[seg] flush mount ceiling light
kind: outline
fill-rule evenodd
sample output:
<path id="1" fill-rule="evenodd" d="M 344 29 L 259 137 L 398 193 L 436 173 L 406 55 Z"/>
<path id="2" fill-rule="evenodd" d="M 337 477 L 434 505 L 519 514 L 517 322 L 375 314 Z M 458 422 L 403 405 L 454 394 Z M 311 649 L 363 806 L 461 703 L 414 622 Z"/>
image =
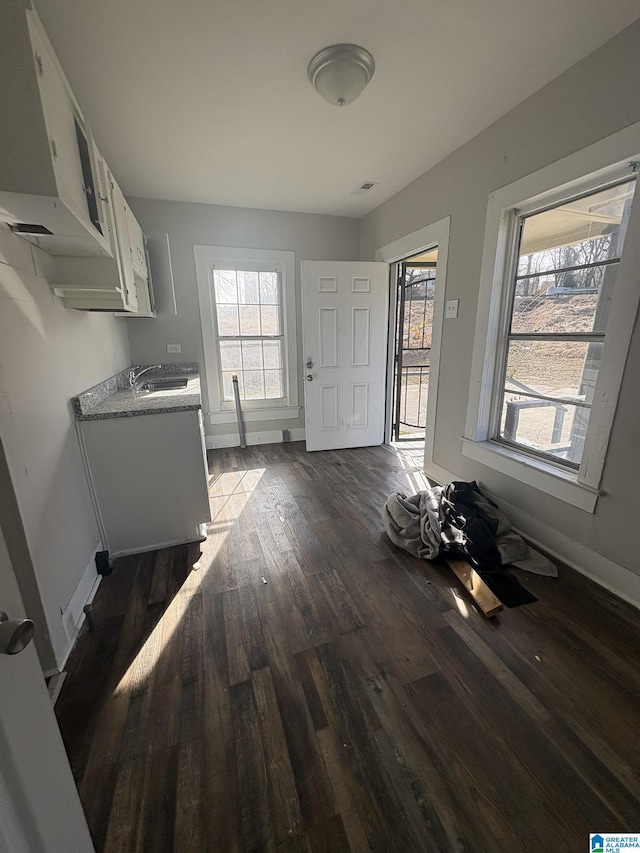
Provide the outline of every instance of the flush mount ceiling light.
<path id="1" fill-rule="evenodd" d="M 312 58 L 307 71 L 309 80 L 317 91 L 331 104 L 341 106 L 350 104 L 360 95 L 371 79 L 374 73 L 375 65 L 373 57 L 365 48 L 352 44 L 339 44 L 324 48 Z"/>

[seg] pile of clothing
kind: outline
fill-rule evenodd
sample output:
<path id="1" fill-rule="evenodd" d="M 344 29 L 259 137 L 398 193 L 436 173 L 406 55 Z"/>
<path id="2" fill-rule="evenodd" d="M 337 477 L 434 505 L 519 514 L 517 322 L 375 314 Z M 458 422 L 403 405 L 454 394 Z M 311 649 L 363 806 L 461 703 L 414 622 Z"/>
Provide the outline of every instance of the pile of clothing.
<path id="1" fill-rule="evenodd" d="M 425 559 L 445 558 L 465 560 L 476 570 L 486 584 L 503 603 L 510 607 L 537 600 L 518 581 L 514 576 L 504 571 L 504 566 L 513 566 L 529 572 L 549 576 L 557 576 L 557 567 L 541 554 L 532 549 L 513 529 L 508 519 L 491 500 L 482 493 L 475 482 L 453 482 L 446 486 L 430 488 L 410 497 L 398 492 L 389 497 L 383 509 L 383 520 L 386 532 L 393 543 L 416 556 Z"/>

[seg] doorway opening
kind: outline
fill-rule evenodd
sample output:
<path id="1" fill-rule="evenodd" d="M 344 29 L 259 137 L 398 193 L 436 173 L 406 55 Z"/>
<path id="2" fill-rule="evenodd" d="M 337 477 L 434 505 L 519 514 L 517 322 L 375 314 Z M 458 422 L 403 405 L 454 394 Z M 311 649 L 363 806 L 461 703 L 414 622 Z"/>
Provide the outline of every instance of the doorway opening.
<path id="1" fill-rule="evenodd" d="M 394 351 L 394 387 L 392 436 L 394 441 L 421 441 L 425 439 L 431 358 L 438 247 L 397 263 L 396 317 Z"/>

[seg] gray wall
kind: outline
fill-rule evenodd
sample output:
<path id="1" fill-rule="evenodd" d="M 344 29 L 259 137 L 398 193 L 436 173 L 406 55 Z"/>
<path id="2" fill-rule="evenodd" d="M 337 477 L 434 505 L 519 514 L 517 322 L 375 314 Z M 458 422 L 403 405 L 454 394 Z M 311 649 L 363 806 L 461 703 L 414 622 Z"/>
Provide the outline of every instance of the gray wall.
<path id="1" fill-rule="evenodd" d="M 41 625 L 38 649 L 45 668 L 53 667 L 67 651 L 68 641 L 60 619 L 100 540 L 78 444 L 69 398 L 126 367 L 130 362 L 124 321 L 109 316 L 65 309 L 51 291 L 44 275 L 50 256 L 13 234 L 6 225 L 0 223 L 0 434 L 4 451 L 0 473 L 4 473 L 0 506 L 1 522 L 8 525 L 7 542 L 18 573 L 25 605 L 37 620 L 43 611 L 47 629 Z M 7 482 L 7 467 L 13 487 Z"/>
<path id="2" fill-rule="evenodd" d="M 519 510 L 519 518 L 540 522 L 640 575 L 639 547 L 631 534 L 637 527 L 639 466 L 638 441 L 638 388 L 640 384 L 640 333 L 637 323 L 616 414 L 603 480 L 606 495 L 599 499 L 595 516 L 579 510 L 462 456 L 461 437 L 464 431 L 488 196 L 491 192 L 640 120 L 640 21 L 549 84 L 362 220 L 361 251 L 363 260 L 373 258 L 376 248 L 449 215 L 451 222 L 446 297 L 460 299 L 459 319 L 444 323 L 441 356 L 434 461 L 459 477 L 478 480 L 490 491 Z"/>
<path id="3" fill-rule="evenodd" d="M 194 361 L 204 365 L 202 339 L 193 249 L 194 245 L 217 245 L 256 249 L 275 249 L 293 251 L 296 257 L 296 300 L 299 358 L 301 354 L 300 260 L 355 260 L 359 254 L 359 221 L 351 218 L 140 199 L 130 199 L 132 209 L 147 235 L 169 233 L 178 313 L 174 316 L 159 315 L 155 320 L 127 320 L 132 359 L 136 364 L 175 361 Z M 247 433 L 272 430 L 304 428 L 304 418 L 302 409 L 298 420 L 290 420 L 251 422 L 246 425 Z M 232 425 L 210 425 L 205 415 L 206 430 L 210 434 L 232 433 Z M 183 347 L 180 355 L 167 355 L 166 343 L 179 343 Z M 204 411 L 209 411 L 203 382 Z M 299 387 L 299 401 L 302 406 L 304 389 Z"/>

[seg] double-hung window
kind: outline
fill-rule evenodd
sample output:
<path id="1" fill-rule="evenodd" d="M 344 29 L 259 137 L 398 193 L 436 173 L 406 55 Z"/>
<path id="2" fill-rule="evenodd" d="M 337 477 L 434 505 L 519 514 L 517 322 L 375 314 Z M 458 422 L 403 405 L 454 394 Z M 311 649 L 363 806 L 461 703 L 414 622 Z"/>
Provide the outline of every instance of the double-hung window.
<path id="1" fill-rule="evenodd" d="M 571 469 L 579 469 L 587 433 L 620 260 L 636 182 L 632 179 L 566 200 L 539 211 L 515 213 L 515 258 L 507 294 L 506 330 L 494 395 L 493 434 L 497 440 Z"/>
<path id="2" fill-rule="evenodd" d="M 640 134 L 640 123 L 497 191 L 489 199 L 468 409 L 463 444 L 464 455 L 590 512 L 595 509 L 611 427 L 640 296 L 637 280 L 636 248 L 640 240 L 640 203 L 634 201 Z M 607 162 L 608 152 L 618 153 L 617 162 Z"/>
<path id="3" fill-rule="evenodd" d="M 297 419 L 299 415 L 295 291 L 295 255 L 288 251 L 245 249 L 230 247 L 195 245 L 194 252 L 203 337 L 204 365 L 210 424 L 232 423 L 235 419 L 233 377 L 237 376 L 244 418 L 250 422 Z"/>
<path id="4" fill-rule="evenodd" d="M 238 379 L 241 400 L 282 400 L 285 396 L 284 335 L 282 313 L 282 286 L 278 270 L 257 270 L 213 269 L 213 288 L 220 363 L 220 373 L 223 401 L 231 401 L 234 396 L 232 381 L 234 374 Z"/>

